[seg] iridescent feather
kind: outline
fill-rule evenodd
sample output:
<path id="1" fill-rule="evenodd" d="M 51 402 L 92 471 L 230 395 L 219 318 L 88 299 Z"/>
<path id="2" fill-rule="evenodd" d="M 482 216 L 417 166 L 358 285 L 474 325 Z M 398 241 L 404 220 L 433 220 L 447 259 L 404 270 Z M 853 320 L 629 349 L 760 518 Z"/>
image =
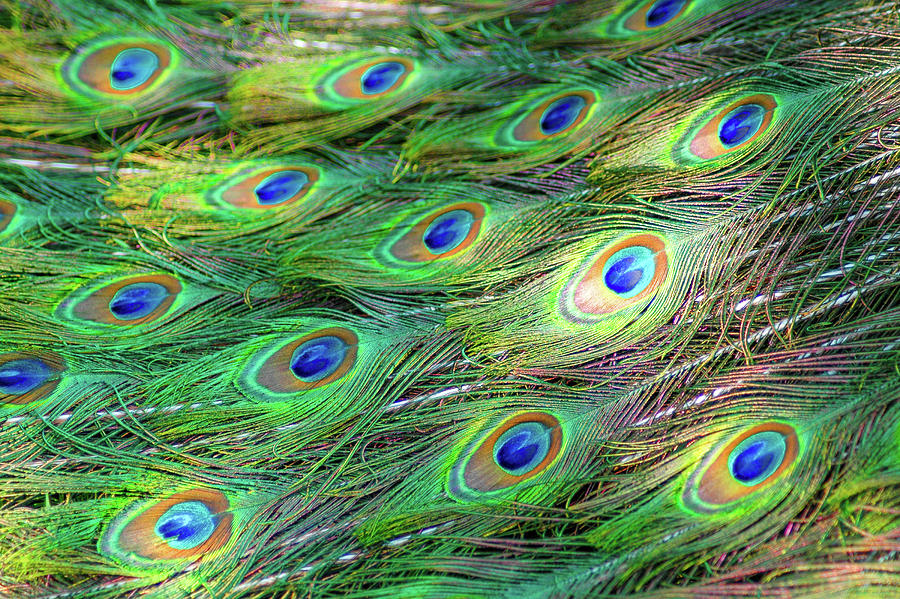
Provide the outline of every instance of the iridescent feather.
<path id="1" fill-rule="evenodd" d="M 12 597 L 319 598 L 890 597 L 900 588 L 895 565 L 900 518 L 900 213 L 898 209 L 900 41 L 894 5 L 866 0 L 806 2 L 775 0 L 487 0 L 299 2 L 192 0 L 0 1 L 0 595 Z"/>

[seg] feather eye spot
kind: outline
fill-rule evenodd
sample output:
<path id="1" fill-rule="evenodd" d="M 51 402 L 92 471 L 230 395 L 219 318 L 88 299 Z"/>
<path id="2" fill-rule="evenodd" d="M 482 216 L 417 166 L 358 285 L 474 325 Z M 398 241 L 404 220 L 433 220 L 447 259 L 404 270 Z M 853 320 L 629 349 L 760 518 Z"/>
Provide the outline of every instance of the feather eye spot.
<path id="1" fill-rule="evenodd" d="M 370 67 L 365 71 L 360 79 L 361 88 L 361 92 L 366 95 L 380 94 L 384 93 L 393 87 L 406 70 L 406 67 L 400 62 L 389 61 L 377 64 Z"/>
<path id="2" fill-rule="evenodd" d="M 146 83 L 159 67 L 160 61 L 156 54 L 144 48 L 128 48 L 118 53 L 114 59 L 110 68 L 110 87 L 117 91 L 129 91 Z"/>
<path id="3" fill-rule="evenodd" d="M 682 497 L 685 508 L 698 513 L 710 513 L 731 508 L 740 504 L 741 500 L 769 486 L 784 475 L 800 456 L 800 443 L 796 429 L 790 425 L 778 422 L 769 422 L 751 428 L 718 446 L 708 453 L 688 479 Z"/>
<path id="4" fill-rule="evenodd" d="M 567 96 L 555 101 L 545 110 L 540 119 L 540 129 L 542 134 L 549 136 L 562 132 L 569 128 L 578 119 L 586 104 L 585 100 L 581 96 L 574 95 Z"/>
<path id="5" fill-rule="evenodd" d="M 718 133 L 719 139 L 724 147 L 730 149 L 746 142 L 758 131 L 764 119 L 766 110 L 763 106 L 756 104 L 747 104 L 735 108 L 722 118 Z"/>
<path id="6" fill-rule="evenodd" d="M 265 177 L 253 190 L 259 204 L 266 207 L 285 203 L 299 194 L 303 188 L 309 184 L 309 177 L 305 172 L 297 170 L 286 170 L 273 173 Z"/>
<path id="7" fill-rule="evenodd" d="M 66 368 L 63 359 L 53 353 L 40 356 L 17 352 L 5 353 L 0 355 L 0 404 L 23 405 L 47 397 L 59 385 L 59 375 Z"/>
<path id="8" fill-rule="evenodd" d="M 777 432 L 768 431 L 755 434 L 742 441 L 729 455 L 729 469 L 736 480 L 742 484 L 750 486 L 759 484 L 767 479 L 781 465 L 787 451 L 787 446 L 784 435 Z"/>
<path id="9" fill-rule="evenodd" d="M 88 287 L 77 290 L 64 300 L 57 309 L 57 314 L 66 319 L 81 322 L 87 321 L 103 325 L 132 326 L 152 322 L 164 316 L 174 304 L 183 288 L 180 281 L 173 276 L 165 274 L 128 276 L 102 286 L 92 288 Z"/>
<path id="10" fill-rule="evenodd" d="M 692 136 L 689 146 L 690 152 L 694 157 L 706 160 L 717 158 L 748 146 L 754 141 L 760 138 L 770 126 L 777 109 L 777 102 L 773 96 L 766 94 L 755 94 L 732 103 L 717 113 Z"/>
<path id="11" fill-rule="evenodd" d="M 208 202 L 224 208 L 232 208 L 256 210 L 277 209 L 294 203 L 308 197 L 313 191 L 320 177 L 319 169 L 312 166 L 298 166 L 259 167 L 242 170 L 208 191 L 206 195 Z"/>
<path id="12" fill-rule="evenodd" d="M 224 547 L 232 538 L 234 517 L 229 500 L 223 493 L 215 490 L 196 488 L 176 493 L 162 500 L 141 501 L 130 504 L 106 525 L 98 543 L 98 551 L 126 566 L 144 570 L 169 569 L 180 563 L 209 554 Z"/>
<path id="13" fill-rule="evenodd" d="M 217 518 L 205 503 L 198 501 L 185 501 L 169 507 L 158 519 L 154 528 L 155 532 L 169 547 L 179 550 L 191 549 L 208 540 L 215 530 Z"/>
<path id="14" fill-rule="evenodd" d="M 651 4 L 646 13 L 645 22 L 647 28 L 653 28 L 661 26 L 671 21 L 681 13 L 687 3 L 687 0 L 657 0 Z"/>
<path id="15" fill-rule="evenodd" d="M 325 77 L 316 92 L 324 99 L 346 105 L 348 101 L 354 103 L 381 98 L 400 90 L 415 70 L 415 63 L 407 58 L 394 57 L 389 59 L 379 58 L 355 62 Z"/>
<path id="16" fill-rule="evenodd" d="M 581 322 L 579 315 L 601 315 L 613 313 L 650 296 L 660 288 L 667 278 L 669 257 L 665 241 L 656 235 L 642 234 L 628 237 L 605 248 L 594 258 L 586 263 L 564 288 L 560 298 L 560 306 L 564 316 L 572 321 Z"/>
<path id="17" fill-rule="evenodd" d="M 571 132 L 584 122 L 596 100 L 595 92 L 584 90 L 579 91 L 556 94 L 546 99 L 520 116 L 517 121 L 513 121 L 510 140 L 510 132 L 508 126 L 501 128 L 498 134 L 498 143 L 511 142 L 535 142 L 557 137 Z"/>
<path id="18" fill-rule="evenodd" d="M 535 411 L 516 414 L 495 427 L 487 435 L 464 450 L 451 469 L 447 484 L 448 494 L 459 500 L 477 499 L 497 493 L 537 476 L 553 463 L 561 451 L 563 440 L 562 428 L 558 419 L 549 413 Z"/>
<path id="19" fill-rule="evenodd" d="M 284 341 L 260 350 L 252 357 L 240 376 L 239 383 L 249 392 L 255 395 L 292 394 L 322 387 L 340 379 L 355 366 L 359 342 L 358 335 L 346 327 L 330 327 L 315 331 L 286 343 Z"/>
<path id="20" fill-rule="evenodd" d="M 497 439 L 494 445 L 494 458 L 498 465 L 509 474 L 519 476 L 527 473 L 541 463 L 548 453 L 551 443 L 551 430 L 541 422 L 526 422 L 517 425 L 507 431 Z"/>
<path id="21" fill-rule="evenodd" d="M 466 238 L 474 225 L 475 217 L 472 213 L 466 210 L 454 210 L 443 214 L 432 221 L 423 234 L 423 242 L 428 251 L 435 255 L 443 254 L 452 250 L 459 246 Z"/>
<path id="22" fill-rule="evenodd" d="M 451 204 L 418 219 L 410 225 L 409 221 L 395 228 L 375 251 L 375 255 L 386 265 L 397 266 L 397 262 L 404 266 L 448 258 L 459 254 L 472 246 L 478 237 L 487 211 L 483 204 L 476 202 L 460 202 Z"/>
<path id="23" fill-rule="evenodd" d="M 48 381 L 53 373 L 53 369 L 38 358 L 19 358 L 0 364 L 0 394 L 15 395 L 23 395 L 39 387 Z"/>
<path id="24" fill-rule="evenodd" d="M 76 50 L 62 65 L 61 72 L 63 79 L 80 93 L 95 96 L 115 97 L 132 96 L 147 90 L 163 80 L 177 60 L 175 53 L 168 45 L 160 41 L 137 38 L 114 38 L 93 42 Z"/>
<path id="25" fill-rule="evenodd" d="M 641 245 L 635 245 L 618 251 L 610 257 L 604 265 L 604 281 L 609 289 L 623 298 L 631 298 L 638 294 L 650 285 L 656 270 L 654 250 Z"/>
<path id="26" fill-rule="evenodd" d="M 640 5 L 624 22 L 624 27 L 632 32 L 644 33 L 671 24 L 684 14 L 689 5 L 689 0 L 651 0 Z"/>
<path id="27" fill-rule="evenodd" d="M 315 383 L 333 374 L 344 362 L 350 348 L 344 340 L 336 336 L 327 335 L 312 339 L 298 346 L 294 351 L 291 358 L 290 369 L 297 378 L 306 383 Z"/>
<path id="28" fill-rule="evenodd" d="M 127 321 L 145 318 L 158 308 L 170 294 L 168 289 L 159 283 L 149 282 L 141 282 L 123 286 L 116 291 L 109 303 L 109 310 L 116 318 Z"/>

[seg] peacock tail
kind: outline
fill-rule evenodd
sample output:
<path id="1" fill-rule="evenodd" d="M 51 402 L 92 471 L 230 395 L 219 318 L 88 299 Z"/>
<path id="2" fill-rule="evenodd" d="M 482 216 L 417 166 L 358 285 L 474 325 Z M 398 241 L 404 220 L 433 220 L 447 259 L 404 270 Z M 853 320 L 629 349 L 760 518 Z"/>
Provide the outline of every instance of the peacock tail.
<path id="1" fill-rule="evenodd" d="M 356 599 L 893 597 L 900 594 L 900 34 L 895 3 L 878 0 L 393 0 L 274 2 L 258 0 L 0 0 L 0 596 L 26 599 L 347 597 Z"/>

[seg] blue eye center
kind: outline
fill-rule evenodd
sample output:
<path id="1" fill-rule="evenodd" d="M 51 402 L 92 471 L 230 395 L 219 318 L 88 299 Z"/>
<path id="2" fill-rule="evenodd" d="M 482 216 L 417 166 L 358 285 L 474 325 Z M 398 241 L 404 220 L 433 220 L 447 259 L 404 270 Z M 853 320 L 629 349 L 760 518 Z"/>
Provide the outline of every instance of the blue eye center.
<path id="1" fill-rule="evenodd" d="M 406 70 L 406 67 L 402 63 L 390 61 L 392 62 L 385 62 L 374 65 L 365 71 L 361 78 L 361 90 L 363 94 L 370 95 L 382 93 L 388 90 L 395 85 L 397 81 Z"/>
<path id="2" fill-rule="evenodd" d="M 159 67 L 159 60 L 156 54 L 144 48 L 129 48 L 118 53 L 112 63 L 110 70 L 110 85 L 114 90 L 125 91 L 133 89 L 146 83 Z"/>
<path id="3" fill-rule="evenodd" d="M 157 283 L 149 282 L 141 282 L 124 286 L 116 292 L 109 304 L 109 308 L 115 317 L 124 320 L 136 320 L 147 316 L 157 309 L 164 300 L 170 295 L 166 287 Z"/>
<path id="4" fill-rule="evenodd" d="M 282 171 L 271 174 L 263 179 L 254 190 L 259 205 L 276 205 L 289 200 L 298 194 L 309 181 L 308 176 L 301 171 Z"/>
<path id="5" fill-rule="evenodd" d="M 342 364 L 346 358 L 349 347 L 343 340 L 335 336 L 322 336 L 308 341 L 297 347 L 292 354 L 290 369 L 296 377 L 305 382 L 317 382 L 333 374 Z"/>
<path id="6" fill-rule="evenodd" d="M 474 215 L 465 210 L 453 210 L 438 217 L 428 226 L 423 235 L 423 242 L 428 250 L 433 254 L 441 254 L 451 251 L 460 245 L 469 234 L 474 223 Z"/>
<path id="7" fill-rule="evenodd" d="M 211 513 L 207 505 L 198 501 L 185 501 L 177 504 L 169 508 L 157 521 L 155 527 L 155 533 L 167 543 L 172 548 L 181 550 L 192 549 L 209 539 L 216 527 L 217 516 Z"/>
<path id="8" fill-rule="evenodd" d="M 605 284 L 610 290 L 626 299 L 636 296 L 650 285 L 656 271 L 655 253 L 650 249 L 639 244 L 616 251 L 606 262 L 603 273 Z"/>
<path id="9" fill-rule="evenodd" d="M 728 149 L 738 146 L 752 138 L 759 130 L 765 117 L 766 110 L 763 106 L 756 104 L 747 104 L 736 108 L 729 112 L 721 121 L 718 133 L 719 138 L 723 146 Z"/>
<path id="10" fill-rule="evenodd" d="M 549 452 L 551 443 L 551 429 L 539 422 L 526 422 L 513 426 L 499 437 L 494 446 L 494 458 L 496 462 L 504 471 L 515 476 L 523 475 L 534 469 L 542 462 Z"/>
<path id="11" fill-rule="evenodd" d="M 780 433 L 769 431 L 755 434 L 747 438 L 734 449 L 729 456 L 729 468 L 734 478 L 739 482 L 745 485 L 751 486 L 761 483 L 774 473 L 783 462 L 787 448 L 785 437 Z"/>
<path id="12" fill-rule="evenodd" d="M 586 102 L 581 96 L 571 95 L 558 99 L 549 105 L 540 118 L 540 130 L 545 135 L 552 135 L 564 131 L 576 121 L 586 106 Z"/>
<path id="13" fill-rule="evenodd" d="M 22 395 L 44 384 L 51 377 L 53 370 L 41 360 L 34 358 L 13 359 L 0 365 L 0 393 L 16 395 Z"/>
<path id="14" fill-rule="evenodd" d="M 688 0 L 656 0 L 646 14 L 646 27 L 651 28 L 658 27 L 665 24 L 673 19 L 679 14 Z"/>

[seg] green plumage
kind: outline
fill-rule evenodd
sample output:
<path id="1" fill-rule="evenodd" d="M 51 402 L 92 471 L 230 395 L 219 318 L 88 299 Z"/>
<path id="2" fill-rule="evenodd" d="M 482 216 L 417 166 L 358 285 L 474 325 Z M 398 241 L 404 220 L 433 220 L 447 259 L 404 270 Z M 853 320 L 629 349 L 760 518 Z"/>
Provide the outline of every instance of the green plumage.
<path id="1" fill-rule="evenodd" d="M 900 34 L 894 5 L 875 1 L 691 0 L 290 2 L 178 0 L 0 1 L 0 596 L 14 598 L 314 598 L 891 597 L 900 590 L 896 558 L 900 503 L 900 222 L 897 201 Z"/>

